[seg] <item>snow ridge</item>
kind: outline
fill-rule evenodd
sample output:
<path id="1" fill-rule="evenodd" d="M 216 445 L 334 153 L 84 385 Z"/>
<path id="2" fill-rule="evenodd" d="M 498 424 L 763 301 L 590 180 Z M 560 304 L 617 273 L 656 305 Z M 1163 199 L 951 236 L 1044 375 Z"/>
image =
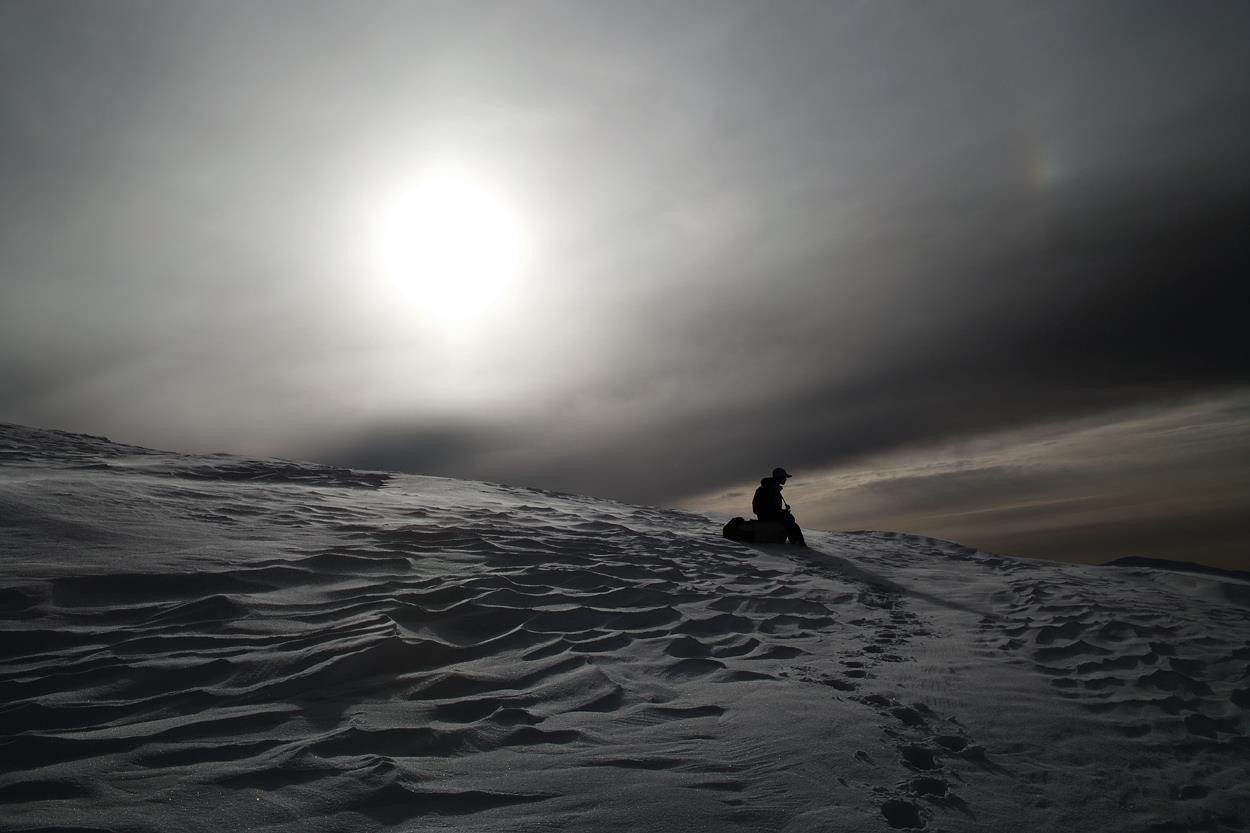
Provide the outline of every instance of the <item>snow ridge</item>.
<path id="1" fill-rule="evenodd" d="M 942 541 L 886 533 L 813 533 L 813 551 L 740 545 L 717 538 L 720 523 L 702 516 L 524 488 L 220 455 L 179 455 L 114 444 L 102 438 L 0 425 L 0 761 L 0 830 L 269 830 L 638 830 L 1241 830 L 1250 816 L 1250 754 L 1245 709 L 1250 700 L 1250 598 L 1238 582 L 1141 568 L 1114 570 L 1005 558 Z"/>

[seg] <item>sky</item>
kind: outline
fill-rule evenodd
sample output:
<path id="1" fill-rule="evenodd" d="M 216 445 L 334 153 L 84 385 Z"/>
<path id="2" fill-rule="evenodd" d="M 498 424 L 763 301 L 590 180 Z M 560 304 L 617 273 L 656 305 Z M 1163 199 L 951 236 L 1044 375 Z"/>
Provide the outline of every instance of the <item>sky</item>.
<path id="1" fill-rule="evenodd" d="M 276 456 L 528 485 L 651 504 L 749 515 L 751 489 L 778 464 L 794 474 L 785 492 L 803 525 L 834 529 L 882 528 L 942 537 L 1008 554 L 1093 562 L 1136 554 L 1250 569 L 1250 364 L 1239 292 L 1250 265 L 1250 6 L 1243 2 L 500 2 L 0 2 L 0 421 L 81 431 L 152 447 Z"/>

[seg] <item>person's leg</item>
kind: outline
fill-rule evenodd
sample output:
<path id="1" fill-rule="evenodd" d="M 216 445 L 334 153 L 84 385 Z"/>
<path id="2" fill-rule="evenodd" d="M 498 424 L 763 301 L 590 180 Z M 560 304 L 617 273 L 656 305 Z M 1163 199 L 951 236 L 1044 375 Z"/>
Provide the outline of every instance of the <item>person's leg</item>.
<path id="1" fill-rule="evenodd" d="M 806 546 L 802 531 L 792 513 L 788 512 L 786 516 L 786 526 L 788 538 L 791 544 L 802 546 Z"/>

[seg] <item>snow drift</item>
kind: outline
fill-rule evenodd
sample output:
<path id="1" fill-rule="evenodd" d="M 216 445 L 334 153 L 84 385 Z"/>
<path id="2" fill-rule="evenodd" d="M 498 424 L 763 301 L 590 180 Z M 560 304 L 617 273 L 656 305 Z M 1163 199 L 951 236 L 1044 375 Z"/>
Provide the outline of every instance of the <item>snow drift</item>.
<path id="1" fill-rule="evenodd" d="M 1250 585 L 1232 578 L 1132 567 L 1086 567 L 1002 557 L 931 539 L 877 532 L 809 533 L 810 551 L 721 540 L 722 519 L 523 488 L 219 455 L 187 456 L 119 445 L 100 438 L 0 425 L 0 830 L 218 831 L 499 830 L 1139 831 L 1244 830 L 1250 817 Z"/>

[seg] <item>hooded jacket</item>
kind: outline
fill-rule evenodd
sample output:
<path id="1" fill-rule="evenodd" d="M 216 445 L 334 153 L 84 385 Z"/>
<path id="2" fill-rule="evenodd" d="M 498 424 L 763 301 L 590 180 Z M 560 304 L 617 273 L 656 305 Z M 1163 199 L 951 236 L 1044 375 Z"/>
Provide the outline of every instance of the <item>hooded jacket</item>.
<path id="1" fill-rule="evenodd" d="M 781 493 L 781 486 L 776 479 L 769 477 L 764 477 L 754 495 L 752 503 L 752 510 L 760 520 L 776 520 L 785 516 L 785 505 Z"/>

